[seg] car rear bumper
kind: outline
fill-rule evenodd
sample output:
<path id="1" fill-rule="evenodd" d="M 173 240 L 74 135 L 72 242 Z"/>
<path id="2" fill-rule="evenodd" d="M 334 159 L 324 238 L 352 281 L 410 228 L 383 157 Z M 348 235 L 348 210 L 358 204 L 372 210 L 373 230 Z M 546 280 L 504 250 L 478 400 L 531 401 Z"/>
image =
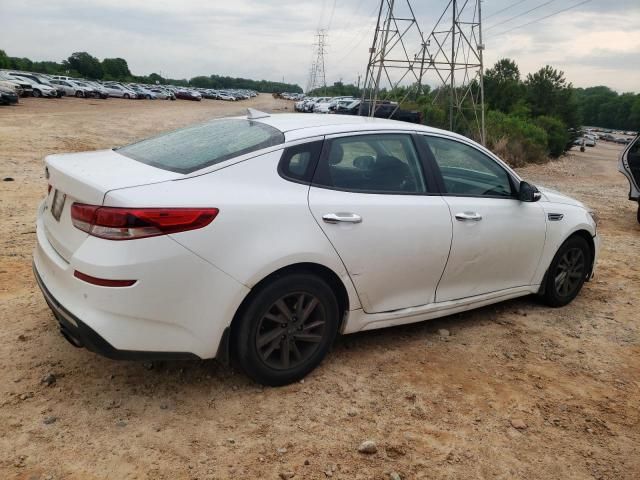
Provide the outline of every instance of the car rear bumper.
<path id="1" fill-rule="evenodd" d="M 58 322 L 62 336 L 76 348 L 83 348 L 111 359 L 122 360 L 158 360 L 195 359 L 200 358 L 193 353 L 183 352 L 161 352 L 126 350 L 120 350 L 114 347 L 95 331 L 66 309 L 55 299 L 44 284 L 34 264 L 33 266 L 34 276 L 43 294 L 44 298 Z"/>
<path id="2" fill-rule="evenodd" d="M 34 271 L 37 281 L 65 336 L 71 343 L 112 358 L 133 359 L 198 357 L 203 359 L 216 357 L 225 331 L 249 289 L 167 236 L 124 242 L 108 241 L 89 236 L 73 253 L 68 261 L 59 255 L 48 238 L 42 216 L 50 213 L 40 210 L 36 231 L 37 241 L 33 258 Z M 99 286 L 74 277 L 76 271 L 92 277 L 108 279 L 127 278 L 136 280 L 135 285 L 122 288 Z"/>

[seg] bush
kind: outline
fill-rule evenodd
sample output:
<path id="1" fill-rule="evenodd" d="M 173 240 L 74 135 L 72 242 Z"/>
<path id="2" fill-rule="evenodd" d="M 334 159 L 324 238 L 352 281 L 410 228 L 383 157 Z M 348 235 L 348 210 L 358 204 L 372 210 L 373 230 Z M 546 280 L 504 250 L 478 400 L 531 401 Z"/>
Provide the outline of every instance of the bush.
<path id="1" fill-rule="evenodd" d="M 547 149 L 548 153 L 552 158 L 556 158 L 563 154 L 570 146 L 569 142 L 570 139 L 567 127 L 563 121 L 556 117 L 548 116 L 540 116 L 535 119 L 535 124 L 545 130 L 547 134 Z"/>
<path id="2" fill-rule="evenodd" d="M 547 154 L 548 136 L 545 130 L 532 122 L 518 116 L 508 115 L 498 111 L 488 111 L 486 118 L 486 146 L 512 166 L 517 167 L 532 163 L 545 163 L 548 159 Z"/>
<path id="3" fill-rule="evenodd" d="M 447 113 L 446 111 L 437 105 L 427 104 L 422 107 L 423 119 L 422 123 L 431 127 L 446 129 L 450 128 L 449 127 L 449 123 Z"/>

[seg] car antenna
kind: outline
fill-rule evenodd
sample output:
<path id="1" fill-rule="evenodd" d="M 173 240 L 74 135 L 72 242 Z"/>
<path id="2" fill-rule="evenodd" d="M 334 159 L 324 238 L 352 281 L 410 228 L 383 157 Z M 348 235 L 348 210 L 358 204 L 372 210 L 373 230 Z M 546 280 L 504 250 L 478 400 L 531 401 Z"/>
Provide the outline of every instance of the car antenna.
<path id="1" fill-rule="evenodd" d="M 270 114 L 251 108 L 247 108 L 247 118 L 250 119 L 256 119 L 270 117 Z"/>

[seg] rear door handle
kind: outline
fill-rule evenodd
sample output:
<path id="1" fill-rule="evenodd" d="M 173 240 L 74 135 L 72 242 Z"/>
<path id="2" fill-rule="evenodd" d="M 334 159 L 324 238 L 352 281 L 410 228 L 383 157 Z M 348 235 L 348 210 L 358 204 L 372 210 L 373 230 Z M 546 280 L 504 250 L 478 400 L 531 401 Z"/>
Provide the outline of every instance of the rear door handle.
<path id="1" fill-rule="evenodd" d="M 455 214 L 455 218 L 459 221 L 477 221 L 475 222 L 482 220 L 483 216 L 476 212 L 461 212 L 463 213 L 459 213 Z"/>
<path id="2" fill-rule="evenodd" d="M 331 213 L 323 215 L 322 219 L 326 223 L 334 224 L 339 223 L 362 223 L 362 217 L 354 213 L 341 213 Z"/>

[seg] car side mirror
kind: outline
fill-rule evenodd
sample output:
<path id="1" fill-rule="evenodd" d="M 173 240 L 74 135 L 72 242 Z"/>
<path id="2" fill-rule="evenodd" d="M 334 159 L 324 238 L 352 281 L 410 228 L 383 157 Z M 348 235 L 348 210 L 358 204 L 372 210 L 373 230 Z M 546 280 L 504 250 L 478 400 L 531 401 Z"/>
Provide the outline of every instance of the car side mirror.
<path id="1" fill-rule="evenodd" d="M 521 181 L 519 188 L 518 197 L 520 201 L 527 202 L 535 202 L 541 199 L 541 194 L 535 186 L 525 181 Z"/>

